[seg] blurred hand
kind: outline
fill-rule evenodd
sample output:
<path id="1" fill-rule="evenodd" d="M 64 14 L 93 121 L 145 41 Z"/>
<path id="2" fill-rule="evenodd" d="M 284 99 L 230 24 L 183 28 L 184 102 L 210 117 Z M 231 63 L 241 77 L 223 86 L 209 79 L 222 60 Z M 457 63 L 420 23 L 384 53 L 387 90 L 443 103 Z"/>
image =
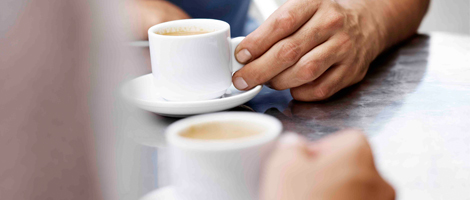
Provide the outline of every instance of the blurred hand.
<path id="1" fill-rule="evenodd" d="M 274 89 L 282 90 L 291 88 L 291 93 L 294 99 L 302 101 L 313 101 L 326 99 L 343 88 L 358 82 L 363 79 L 370 63 L 384 48 L 381 43 L 379 25 L 370 10 L 375 9 L 357 4 L 348 7 L 332 0 L 289 0 L 274 13 L 256 30 L 245 38 L 238 46 L 235 53 L 237 60 L 242 63 L 249 63 L 232 77 L 234 84 L 238 89 L 248 90 L 257 85 L 266 83 Z"/>
<path id="2" fill-rule="evenodd" d="M 282 137 L 277 148 L 272 155 L 267 164 L 265 172 L 262 177 L 261 194 L 261 199 L 266 200 L 313 200 L 317 199 L 328 200 L 391 200 L 395 199 L 395 193 L 393 188 L 380 176 L 375 167 L 370 147 L 365 136 L 358 131 L 352 130 L 348 130 L 327 137 L 316 142 L 309 143 L 300 137 L 293 134 L 289 134 Z"/>
<path id="3" fill-rule="evenodd" d="M 161 23 L 174 20 L 183 19 L 187 19 L 191 17 L 181 9 L 175 5 L 167 1 L 163 0 L 135 0 L 131 2 L 131 23 L 136 36 L 139 39 L 147 39 L 148 37 L 147 30 L 152 26 Z"/>

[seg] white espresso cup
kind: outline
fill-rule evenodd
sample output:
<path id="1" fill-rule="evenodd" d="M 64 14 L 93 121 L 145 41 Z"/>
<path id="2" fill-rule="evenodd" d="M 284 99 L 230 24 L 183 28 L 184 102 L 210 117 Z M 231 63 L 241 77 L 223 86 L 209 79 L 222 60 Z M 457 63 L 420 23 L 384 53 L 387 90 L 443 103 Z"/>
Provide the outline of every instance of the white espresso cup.
<path id="1" fill-rule="evenodd" d="M 167 140 L 170 146 L 170 162 L 171 180 L 173 185 L 175 200 L 253 200 L 258 199 L 260 172 L 273 147 L 276 139 L 282 131 L 282 124 L 276 118 L 262 114 L 242 112 L 228 112 L 203 115 L 187 118 L 179 121 L 169 126 L 167 130 Z M 181 136 L 182 131 L 192 126 L 209 122 L 233 122 L 231 121 L 244 122 L 264 128 L 261 133 L 251 136 L 236 139 L 218 140 L 192 139 Z"/>
<path id="2" fill-rule="evenodd" d="M 230 25 L 223 21 L 211 19 L 186 19 L 162 23 L 151 27 L 148 31 L 149 43 L 151 58 L 152 71 L 156 88 L 163 98 L 170 101 L 190 101 L 214 99 L 222 96 L 231 85 L 231 80 L 232 74 L 243 66 L 234 57 L 234 51 L 237 45 L 242 41 L 244 37 L 240 37 L 232 39 L 230 36 Z M 166 33 L 178 31 L 208 31 L 208 33 L 194 35 L 176 36 L 162 35 Z"/>

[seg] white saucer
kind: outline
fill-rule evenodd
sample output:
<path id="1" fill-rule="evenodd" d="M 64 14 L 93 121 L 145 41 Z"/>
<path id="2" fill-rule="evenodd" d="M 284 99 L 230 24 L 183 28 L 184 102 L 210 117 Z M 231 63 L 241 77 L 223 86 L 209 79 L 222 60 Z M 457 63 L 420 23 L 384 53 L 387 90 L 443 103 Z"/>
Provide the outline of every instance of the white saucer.
<path id="1" fill-rule="evenodd" d="M 173 102 L 165 100 L 160 96 L 154 86 L 152 74 L 147 74 L 134 79 L 124 84 L 122 89 L 123 95 L 137 106 L 142 109 L 166 116 L 185 116 L 220 111 L 229 109 L 245 103 L 253 98 L 261 91 L 262 87 L 261 84 L 248 91 L 242 91 L 238 90 L 232 85 L 221 98 L 217 99 L 199 101 L 179 102 Z"/>
<path id="2" fill-rule="evenodd" d="M 166 187 L 160 188 L 153 191 L 140 198 L 140 200 L 176 200 L 174 188 L 172 186 L 168 186 Z"/>

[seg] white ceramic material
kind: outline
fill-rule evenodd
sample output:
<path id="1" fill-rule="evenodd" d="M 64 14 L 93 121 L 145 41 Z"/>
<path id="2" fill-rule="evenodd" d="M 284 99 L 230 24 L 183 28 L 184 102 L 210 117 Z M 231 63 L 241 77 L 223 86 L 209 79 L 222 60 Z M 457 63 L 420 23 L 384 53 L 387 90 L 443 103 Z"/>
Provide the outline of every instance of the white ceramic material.
<path id="1" fill-rule="evenodd" d="M 210 19 L 184 19 L 159 24 L 152 27 L 148 30 L 152 69 L 152 72 L 155 79 L 155 84 L 162 97 L 167 100 L 176 101 L 189 101 L 213 99 L 222 96 L 231 85 L 231 79 L 233 72 L 239 70 L 243 65 L 239 64 L 234 57 L 234 49 L 243 39 L 243 37 L 231 39 L 230 34 L 230 28 L 229 24 L 223 21 Z M 184 36 L 172 36 L 156 34 L 159 33 L 172 32 L 179 30 L 195 31 L 202 30 L 212 32 L 204 34 Z"/>
<path id="2" fill-rule="evenodd" d="M 142 200 L 178 200 L 175 194 L 175 190 L 174 187 L 170 186 L 166 187 L 165 187 L 157 189 L 147 194 L 141 198 L 139 199 Z"/>
<path id="3" fill-rule="evenodd" d="M 232 108 L 247 102 L 256 96 L 261 90 L 263 86 L 260 85 L 248 91 L 240 91 L 232 86 L 229 88 L 221 98 L 208 100 L 198 101 L 176 102 L 166 100 L 161 97 L 158 89 L 155 88 L 154 80 L 151 73 L 132 80 L 124 84 L 122 90 L 124 96 L 139 108 L 166 116 L 176 116 L 178 117 L 213 112 L 220 111 Z"/>
<path id="4" fill-rule="evenodd" d="M 282 131 L 282 125 L 280 121 L 273 117 L 263 114 L 244 112 L 225 112 L 191 117 L 176 122 L 169 126 L 166 133 L 167 141 L 170 146 L 170 163 L 172 188 L 174 188 L 174 194 L 177 200 L 253 200 L 258 199 L 258 194 L 260 170 L 264 162 L 268 157 L 273 147 L 275 140 Z M 219 121 L 244 121 L 262 126 L 265 130 L 262 134 L 237 139 L 223 140 L 198 140 L 185 138 L 179 135 L 181 131 L 193 125 L 209 122 L 216 122 Z"/>

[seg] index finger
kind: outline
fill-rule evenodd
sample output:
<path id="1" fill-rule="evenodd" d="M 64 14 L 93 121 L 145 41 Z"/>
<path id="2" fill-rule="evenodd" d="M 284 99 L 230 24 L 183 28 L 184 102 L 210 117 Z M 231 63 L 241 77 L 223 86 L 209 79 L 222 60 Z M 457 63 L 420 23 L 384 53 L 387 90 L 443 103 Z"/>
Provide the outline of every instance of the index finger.
<path id="1" fill-rule="evenodd" d="M 288 1 L 278 9 L 258 28 L 244 39 L 237 47 L 235 51 L 236 60 L 241 63 L 246 63 L 259 57 L 277 42 L 293 33 L 298 29 L 315 14 L 321 1 L 301 0 L 299 1 Z"/>

